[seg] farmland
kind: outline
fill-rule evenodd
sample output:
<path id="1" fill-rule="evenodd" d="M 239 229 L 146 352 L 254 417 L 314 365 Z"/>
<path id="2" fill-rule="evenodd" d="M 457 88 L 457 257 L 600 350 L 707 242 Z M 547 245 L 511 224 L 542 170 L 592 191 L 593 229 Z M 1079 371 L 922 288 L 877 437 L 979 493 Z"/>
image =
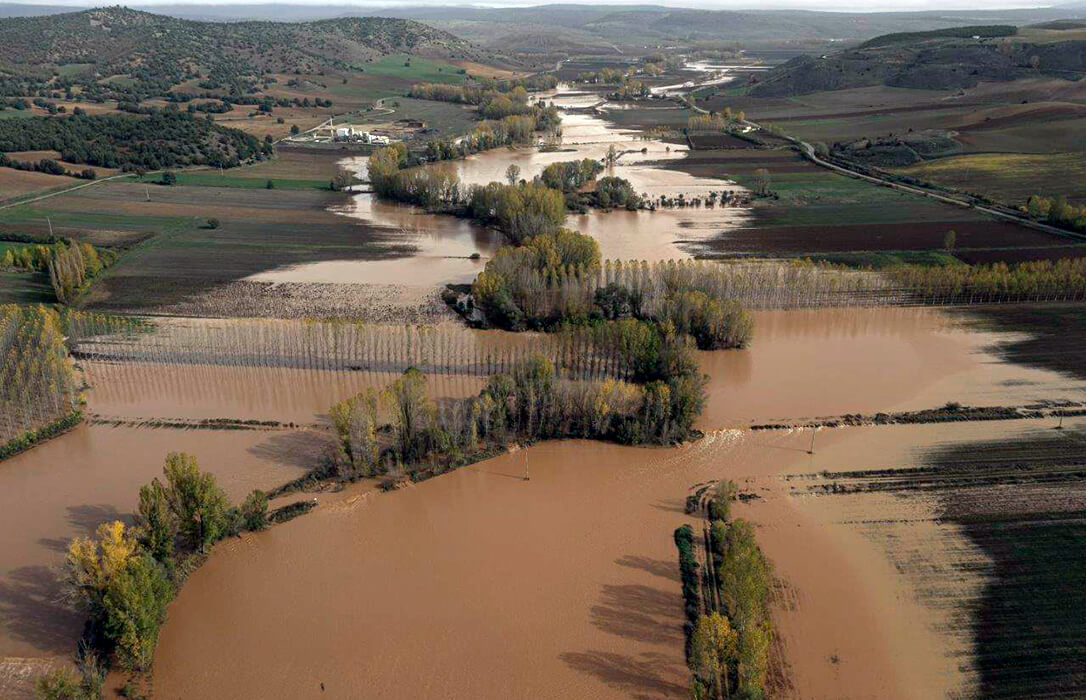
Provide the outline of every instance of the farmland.
<path id="1" fill-rule="evenodd" d="M 811 92 L 718 36 L 745 22 L 752 41 L 787 16 L 701 13 L 694 31 L 673 28 L 686 12 L 560 7 L 549 18 L 518 7 L 515 35 L 479 41 L 513 49 L 500 57 L 430 25 L 378 18 L 231 24 L 189 22 L 116 8 L 60 16 L 72 47 L 56 45 L 48 18 L 0 25 L 7 51 L 33 57 L 35 88 L 86 105 L 147 137 L 136 149 L 112 143 L 126 176 L 60 193 L 68 178 L 0 169 L 18 191 L 0 210 L 0 253 L 46 237 L 53 248 L 31 263 L 10 254 L 0 280 L 0 343 L 5 350 L 0 502 L 0 698 L 29 699 L 34 678 L 69 668 L 82 630 L 110 668 L 106 697 L 431 697 L 687 698 L 711 677 L 734 685 L 727 697 L 808 698 L 1075 698 L 1086 679 L 1077 653 L 1086 636 L 1080 540 L 1086 537 L 1086 264 L 1086 242 L 830 171 L 781 134 L 792 133 L 839 157 L 881 147 L 914 163 L 872 166 L 1017 203 L 1034 192 L 1082 201 L 1077 124 L 1086 119 L 1083 86 L 1015 62 L 1013 83 L 954 75 L 952 90 L 874 85 Z M 102 117 L 58 115 L 57 139 L 11 155 L 26 160 L 112 158 L 67 138 Z M 768 48 L 775 63 L 812 50 L 787 70 L 840 60 L 816 13 L 803 40 Z M 527 94 L 470 76 L 513 77 L 534 64 L 578 83 Z M 470 19 L 504 10 L 447 7 L 432 23 L 482 34 L 507 23 Z M 154 119 L 209 135 L 202 151 L 146 131 Z M 392 138 L 386 149 L 364 137 L 299 134 L 329 120 Z M 103 40 L 132 50 L 90 63 L 65 51 L 101 52 Z M 727 492 L 714 504 L 710 523 L 692 505 Z M 948 20 L 940 39 L 973 40 Z M 258 148 L 234 160 L 224 141 Z M 565 56 L 579 42 L 607 55 Z M 685 30 L 682 48 L 651 48 Z M 120 613 L 145 607 L 138 630 Z M 678 543 L 678 526 L 706 532 Z M 100 251 L 110 266 L 86 274 Z M 1025 50 L 1019 37 L 997 60 Z M 744 110 L 715 118 L 699 109 Z M 119 567 L 103 566 L 120 543 Z"/>

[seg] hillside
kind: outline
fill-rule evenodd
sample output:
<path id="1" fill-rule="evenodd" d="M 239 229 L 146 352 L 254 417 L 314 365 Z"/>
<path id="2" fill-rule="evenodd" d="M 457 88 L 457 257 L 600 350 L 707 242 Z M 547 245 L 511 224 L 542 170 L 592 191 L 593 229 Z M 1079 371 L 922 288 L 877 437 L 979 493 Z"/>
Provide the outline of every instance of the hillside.
<path id="1" fill-rule="evenodd" d="M 1037 44 L 1013 40 L 1002 27 L 974 27 L 975 33 L 981 36 L 986 29 L 994 38 L 981 38 L 946 36 L 947 32 L 916 33 L 875 38 L 859 48 L 822 56 L 802 56 L 794 58 L 766 73 L 748 92 L 754 97 L 784 97 L 819 92 L 881 85 L 903 88 L 946 90 L 972 87 L 982 81 L 1003 82 L 1034 76 L 1046 76 L 1076 80 L 1086 75 L 1086 41 L 1076 40 Z"/>
<path id="2" fill-rule="evenodd" d="M 227 86 L 244 93 L 265 74 L 293 72 L 317 73 L 326 68 L 342 70 L 358 69 L 386 54 L 407 54 L 428 57 L 481 59 L 484 53 L 447 32 L 416 22 L 394 18 L 354 17 L 299 23 L 255 22 L 221 23 L 185 20 L 117 7 L 47 16 L 0 19 L 0 74 L 46 82 L 55 74 L 64 83 L 91 87 L 104 85 L 138 98 L 158 95 L 187 80 L 203 81 L 205 87 Z"/>

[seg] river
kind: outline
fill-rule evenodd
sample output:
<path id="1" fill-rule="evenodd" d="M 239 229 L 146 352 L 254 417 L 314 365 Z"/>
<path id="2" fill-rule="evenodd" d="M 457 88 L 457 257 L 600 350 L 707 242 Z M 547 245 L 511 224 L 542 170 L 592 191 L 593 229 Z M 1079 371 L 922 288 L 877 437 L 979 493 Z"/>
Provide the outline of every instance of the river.
<path id="1" fill-rule="evenodd" d="M 603 173 L 628 179 L 636 191 L 656 200 L 662 195 L 692 198 L 726 190 L 743 190 L 730 180 L 693 176 L 668 166 L 686 157 L 687 148 L 610 124 L 599 114 L 583 110 L 599 101 L 598 95 L 564 86 L 540 99 L 553 100 L 563 111 L 561 148 L 545 152 L 534 147 L 494 149 L 459 160 L 426 166 L 453 170 L 465 185 L 504 181 L 509 165 L 519 166 L 521 178 L 532 179 L 551 163 L 589 158 L 603 161 L 612 145 L 624 154 Z M 409 244 L 416 250 L 409 256 L 378 260 L 347 260 L 300 264 L 259 273 L 248 279 L 260 281 L 388 284 L 431 288 L 445 284 L 471 282 L 502 243 L 500 234 L 468 220 L 429 214 L 416 207 L 379 201 L 370 193 L 360 193 L 336 210 L 340 214 L 396 233 L 389 245 Z M 599 240 L 603 258 L 657 261 L 692 257 L 695 246 L 743 225 L 750 219 L 748 209 L 719 206 L 648 211 L 593 212 L 569 216 L 566 225 Z M 346 158 L 341 164 L 365 181 L 367 157 Z"/>

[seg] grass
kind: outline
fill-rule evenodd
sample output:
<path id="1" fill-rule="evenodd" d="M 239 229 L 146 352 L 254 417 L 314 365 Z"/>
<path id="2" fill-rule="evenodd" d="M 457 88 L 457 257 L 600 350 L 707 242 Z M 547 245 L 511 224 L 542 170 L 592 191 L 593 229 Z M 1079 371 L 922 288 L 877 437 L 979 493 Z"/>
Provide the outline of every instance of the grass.
<path id="1" fill-rule="evenodd" d="M 940 185 L 970 192 L 977 192 L 1011 205 L 1024 204 L 1032 194 L 1063 195 L 1073 202 L 1086 203 L 1086 153 L 1041 154 L 991 153 L 953 156 L 896 169 L 898 173 L 924 179 Z"/>
<path id="2" fill-rule="evenodd" d="M 956 257 L 944 251 L 932 250 L 906 251 L 854 251 L 835 253 L 816 253 L 806 256 L 815 261 L 820 261 L 857 268 L 881 269 L 903 264 L 914 264 L 940 266 L 962 264 Z"/>
<path id="3" fill-rule="evenodd" d="M 388 76 L 420 82 L 435 82 L 457 84 L 463 83 L 467 76 L 459 72 L 461 69 L 451 63 L 403 54 L 394 54 L 385 56 L 378 60 L 365 66 L 365 72 L 374 75 Z"/>
<path id="4" fill-rule="evenodd" d="M 295 179 L 272 177 L 262 177 L 258 174 L 254 175 L 244 175 L 222 174 L 210 171 L 198 171 L 194 172 L 177 172 L 177 184 L 185 186 L 217 187 L 257 189 L 265 189 L 268 182 L 272 182 L 275 189 L 299 190 L 304 189 L 320 189 L 327 190 L 329 186 L 329 179 Z"/>
<path id="5" fill-rule="evenodd" d="M 7 272 L 0 272 L 0 303 L 23 303 L 27 304 L 38 303 L 54 303 L 56 299 L 54 292 L 46 276 L 39 273 Z"/>

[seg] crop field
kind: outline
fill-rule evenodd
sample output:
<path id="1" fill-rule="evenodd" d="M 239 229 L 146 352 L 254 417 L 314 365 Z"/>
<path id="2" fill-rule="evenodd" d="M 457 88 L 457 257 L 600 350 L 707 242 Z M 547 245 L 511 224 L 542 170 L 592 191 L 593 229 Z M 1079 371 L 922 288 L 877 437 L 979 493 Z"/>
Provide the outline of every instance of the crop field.
<path id="1" fill-rule="evenodd" d="M 677 166 L 694 175 L 731 179 L 750 190 L 757 187 L 756 169 L 765 169 L 769 172 L 770 188 L 777 198 L 754 200 L 754 225 L 732 231 L 706 245 L 700 254 L 711 257 L 726 255 L 776 255 L 812 257 L 843 263 L 879 267 L 898 262 L 952 262 L 954 258 L 967 262 L 1011 261 L 1086 256 L 1086 247 L 1041 232 L 988 218 L 966 209 L 880 187 L 823 170 L 787 150 L 741 149 L 692 153 Z M 953 259 L 944 252 L 944 238 L 951 229 L 957 234 Z"/>
<path id="2" fill-rule="evenodd" d="M 1010 425 L 1000 430 L 961 429 L 957 435 L 925 440 L 917 451 L 914 463 L 826 473 L 806 490 L 840 503 L 829 507 L 883 546 L 897 569 L 913 582 L 923 605 L 943 612 L 939 635 L 956 641 L 957 659 L 978 698 L 1079 698 L 1086 676 L 1079 645 L 1086 634 L 1086 558 L 1081 543 L 1086 534 L 1086 425 L 1079 419 L 1058 431 L 1037 422 Z M 968 430 L 978 437 L 971 440 L 960 434 Z"/>
<path id="3" fill-rule="evenodd" d="M 971 310 L 968 316 L 985 329 L 1024 334 L 1019 339 L 996 346 L 995 352 L 1012 362 L 1058 371 L 1080 379 L 1086 379 L 1086 307 L 1078 304 L 1048 304 L 1044 305 L 1015 305 L 981 306 Z"/>
<path id="4" fill-rule="evenodd" d="M 1022 205 L 1034 194 L 1059 193 L 1076 203 L 1086 203 L 1086 152 L 1054 154 L 976 154 L 949 157 L 896 169 L 895 172 L 964 191 L 981 193 L 994 199 L 1012 205 Z"/>
<path id="5" fill-rule="evenodd" d="M 49 191 L 79 184 L 79 180 L 65 176 L 17 170 L 9 168 L 0 168 L 0 203 L 21 197 L 44 193 Z"/>

